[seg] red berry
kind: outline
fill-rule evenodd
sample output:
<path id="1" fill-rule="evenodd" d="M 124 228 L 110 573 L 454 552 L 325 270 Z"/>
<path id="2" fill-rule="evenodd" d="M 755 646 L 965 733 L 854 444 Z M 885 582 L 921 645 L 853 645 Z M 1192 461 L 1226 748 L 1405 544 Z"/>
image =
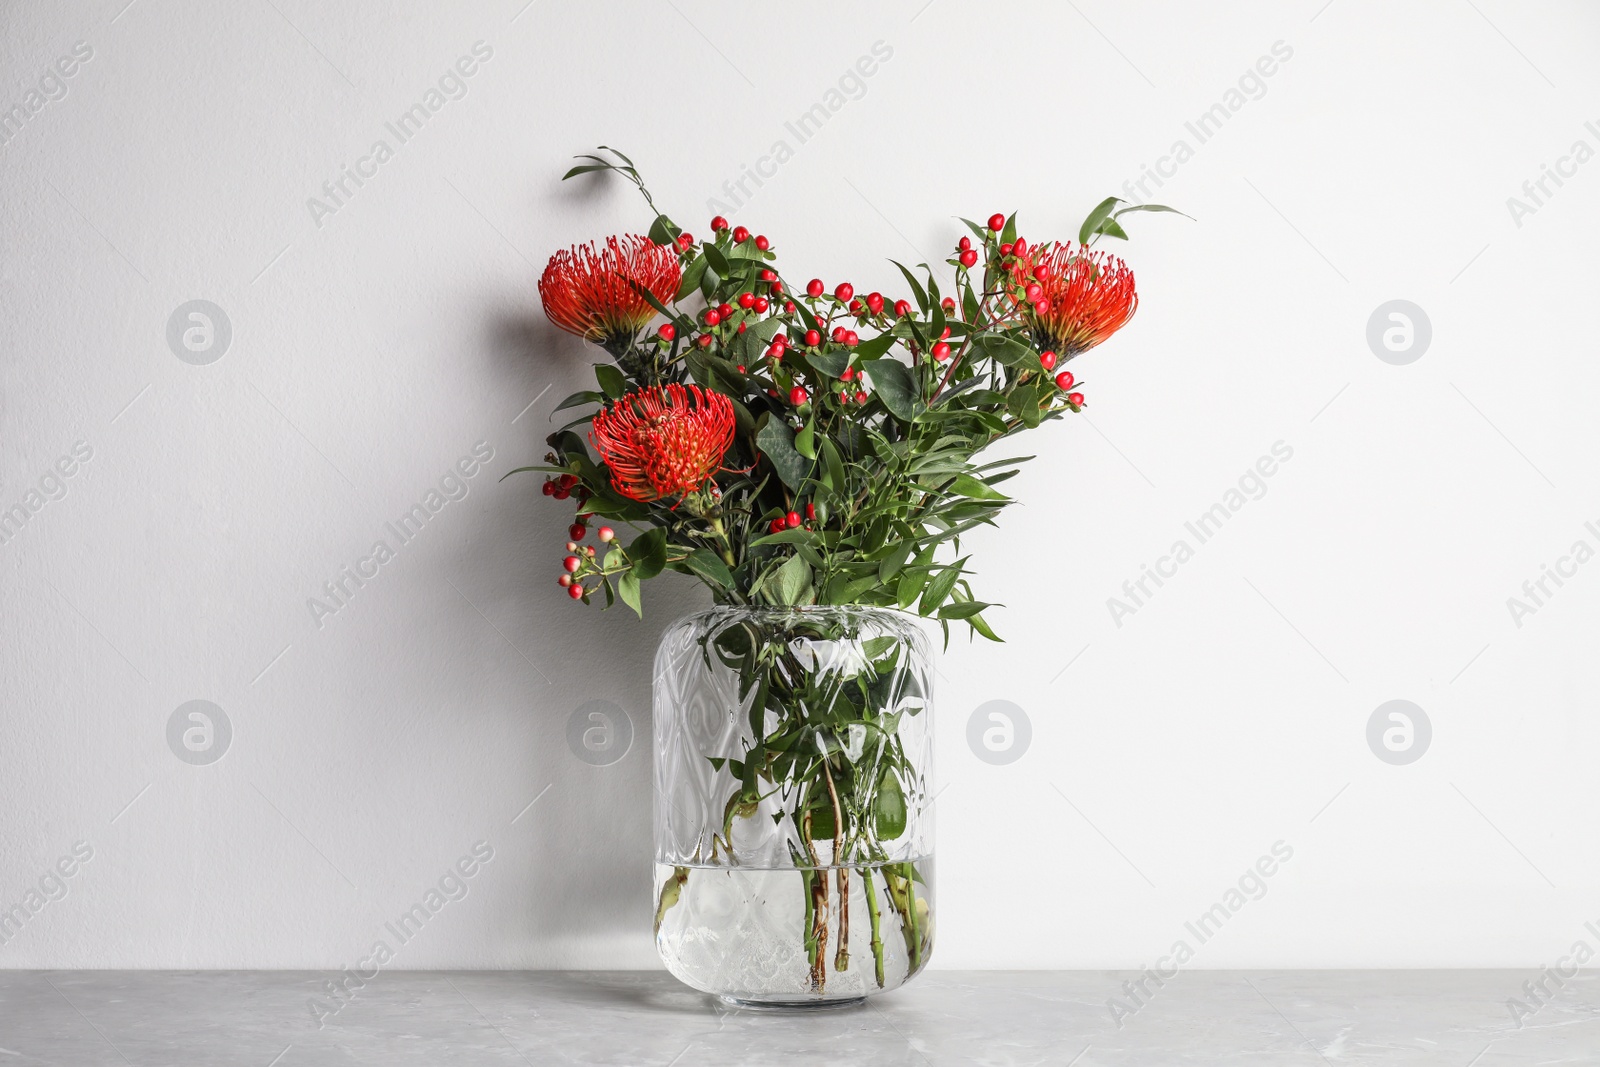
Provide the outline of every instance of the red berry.
<path id="1" fill-rule="evenodd" d="M 574 582 L 568 589 L 569 595 L 572 599 L 581 599 L 585 593 L 581 583 Z"/>
<path id="2" fill-rule="evenodd" d="M 705 311 L 705 321 L 707 326 L 715 327 L 720 321 L 720 314 L 714 307 Z"/>
<path id="3" fill-rule="evenodd" d="M 859 337 L 855 331 L 847 331 L 844 338 L 844 344 L 850 347 L 854 347 L 860 343 Z"/>
<path id="4" fill-rule="evenodd" d="M 736 244 L 742 243 L 750 237 L 750 233 L 747 228 L 742 225 L 734 228 L 731 235 L 733 240 Z"/>
<path id="5" fill-rule="evenodd" d="M 769 347 L 766 354 L 771 358 L 775 360 L 781 360 L 786 350 L 784 346 L 775 343 Z"/>
<path id="6" fill-rule="evenodd" d="M 770 292 L 773 297 L 781 296 L 784 292 L 784 284 L 780 281 L 773 281 L 770 286 Z"/>
<path id="7" fill-rule="evenodd" d="M 1079 407 L 1084 406 L 1085 398 L 1082 393 L 1075 392 L 1068 395 L 1068 401 L 1072 404 Z"/>
<path id="8" fill-rule="evenodd" d="M 664 323 L 658 329 L 658 333 L 662 340 L 669 342 L 675 338 L 676 334 L 675 326 L 671 323 Z"/>
<path id="9" fill-rule="evenodd" d="M 784 311 L 787 313 L 794 313 L 795 309 L 795 304 L 791 301 L 786 300 L 783 305 Z"/>
<path id="10" fill-rule="evenodd" d="M 746 367 L 743 365 L 736 365 L 736 369 L 738 373 L 742 374 L 746 373 Z"/>
<path id="11" fill-rule="evenodd" d="M 708 348 L 711 346 L 713 339 L 709 334 L 702 334 L 697 340 L 697 345 L 703 349 Z"/>
<path id="12" fill-rule="evenodd" d="M 1009 256 L 1013 254 L 1014 250 L 1014 245 L 1009 243 L 1000 245 L 1000 252 L 1002 256 Z"/>
<path id="13" fill-rule="evenodd" d="M 564 500 L 569 498 L 571 494 L 569 490 L 558 485 L 553 491 L 552 496 L 558 500 Z"/>
<path id="14" fill-rule="evenodd" d="M 676 243 L 681 251 L 685 251 L 694 244 L 693 236 L 686 232 L 680 234 L 677 238 Z"/>
<path id="15" fill-rule="evenodd" d="M 544 482 L 542 489 L 543 495 L 550 496 L 555 492 L 556 486 L 554 482 L 548 480 Z"/>
<path id="16" fill-rule="evenodd" d="M 728 304 L 726 303 L 722 303 L 717 306 L 717 311 L 722 318 L 727 318 L 731 316 L 733 308 Z"/>
<path id="17" fill-rule="evenodd" d="M 603 543 L 608 543 L 615 538 L 615 532 L 610 526 L 601 526 L 597 533 L 597 539 Z"/>
<path id="18" fill-rule="evenodd" d="M 1025 238 L 1019 237 L 1012 248 L 1016 256 L 1026 256 L 1028 249 L 1028 244 Z"/>
<path id="19" fill-rule="evenodd" d="M 970 237 L 964 236 L 960 238 L 958 245 L 959 250 L 964 252 L 972 248 Z"/>
<path id="20" fill-rule="evenodd" d="M 773 520 L 769 528 L 772 533 L 778 533 L 783 531 L 786 527 L 785 522 L 783 518 L 779 518 Z"/>
<path id="21" fill-rule="evenodd" d="M 809 297 L 819 297 L 823 294 L 825 287 L 823 282 L 819 279 L 814 278 L 807 283 L 806 291 Z"/>
<path id="22" fill-rule="evenodd" d="M 846 367 L 840 375 L 840 380 L 847 382 L 851 381 L 854 379 L 856 372 L 853 367 Z"/>
<path id="23" fill-rule="evenodd" d="M 569 528 L 569 536 L 573 542 L 582 540 L 587 532 L 587 527 L 580 523 L 574 523 Z"/>
<path id="24" fill-rule="evenodd" d="M 770 304 L 766 297 L 756 297 L 753 302 L 754 310 L 758 313 L 765 313 L 769 309 Z"/>
<path id="25" fill-rule="evenodd" d="M 834 291 L 834 295 L 839 301 L 847 303 L 852 299 L 854 293 L 853 286 L 847 282 L 839 284 Z"/>
<path id="26" fill-rule="evenodd" d="M 1003 229 L 1006 221 L 1004 214 L 996 213 L 989 218 L 988 224 L 990 231 L 998 233 Z"/>
<path id="27" fill-rule="evenodd" d="M 570 490 L 578 484 L 578 476 L 569 473 L 561 475 L 558 480 L 560 487 Z"/>
<path id="28" fill-rule="evenodd" d="M 563 560 L 563 565 L 568 573 L 575 573 L 581 564 L 580 558 L 575 555 L 569 555 Z"/>
<path id="29" fill-rule="evenodd" d="M 970 268 L 976 265 L 978 258 L 976 251 L 970 249 L 960 253 L 959 261 L 963 267 Z"/>
<path id="30" fill-rule="evenodd" d="M 737 328 L 737 333 L 742 334 L 746 332 L 746 323 L 740 322 Z"/>
<path id="31" fill-rule="evenodd" d="M 764 281 L 770 282 L 776 279 L 776 275 L 775 272 L 769 269 L 764 269 L 759 272 L 760 279 Z"/>
<path id="32" fill-rule="evenodd" d="M 839 400 L 842 405 L 847 405 L 850 401 L 850 394 L 848 390 L 841 390 L 839 394 Z"/>
<path id="33" fill-rule="evenodd" d="M 1073 374 L 1069 371 L 1063 371 L 1055 376 L 1055 383 L 1060 390 L 1065 391 L 1071 388 L 1075 381 Z"/>
<path id="34" fill-rule="evenodd" d="M 764 235 L 758 235 L 754 241 L 758 250 L 765 251 L 770 248 L 770 240 Z"/>
<path id="35" fill-rule="evenodd" d="M 881 314 L 884 306 L 884 299 L 881 293 L 876 292 L 872 292 L 867 295 L 866 300 L 867 307 L 874 315 Z"/>
<path id="36" fill-rule="evenodd" d="M 1041 263 L 1033 269 L 1033 276 L 1041 282 L 1048 281 L 1051 274 L 1050 265 L 1047 263 Z"/>
<path id="37" fill-rule="evenodd" d="M 558 577 L 558 585 L 564 588 L 571 586 L 573 580 L 571 575 L 564 572 Z"/>
<path id="38" fill-rule="evenodd" d="M 947 340 L 951 334 L 951 328 L 947 325 L 942 332 L 940 340 Z"/>
<path id="39" fill-rule="evenodd" d="M 789 397 L 790 403 L 794 406 L 798 407 L 807 403 L 809 399 L 809 395 L 804 387 L 796 385 L 790 390 Z"/>
<path id="40" fill-rule="evenodd" d="M 910 306 L 908 302 L 900 299 L 893 304 L 893 311 L 896 317 L 903 317 L 910 313 Z"/>
<path id="41" fill-rule="evenodd" d="M 720 231 L 729 228 L 729 221 L 724 217 L 719 215 L 712 218 L 710 224 L 713 231 Z"/>
<path id="42" fill-rule="evenodd" d="M 1040 354 L 1040 361 L 1045 371 L 1050 371 L 1056 365 L 1057 357 L 1053 351 L 1046 351 Z"/>
<path id="43" fill-rule="evenodd" d="M 1042 298 L 1033 304 L 1036 313 L 1042 315 L 1048 313 L 1052 304 L 1048 298 Z"/>
<path id="44" fill-rule="evenodd" d="M 816 518 L 816 512 L 814 502 L 807 502 L 805 509 L 806 518 L 813 520 Z"/>
<path id="45" fill-rule="evenodd" d="M 953 313 L 956 309 L 956 305 L 954 299 L 950 297 L 946 297 L 941 302 L 942 309 L 947 313 Z"/>
<path id="46" fill-rule="evenodd" d="M 858 389 L 855 395 L 855 399 L 858 404 L 863 404 L 867 402 L 868 397 L 866 392 Z"/>
<path id="47" fill-rule="evenodd" d="M 951 354 L 951 347 L 947 342 L 941 341 L 934 344 L 932 348 L 932 354 L 937 361 L 942 361 L 949 358 Z"/>
<path id="48" fill-rule="evenodd" d="M 744 309 L 749 309 L 754 305 L 755 297 L 750 293 L 741 293 L 737 299 L 739 306 Z"/>
<path id="49" fill-rule="evenodd" d="M 1036 283 L 1031 283 L 1025 289 L 1025 293 L 1027 300 L 1031 303 L 1035 303 L 1044 298 L 1044 292 L 1041 286 Z"/>
<path id="50" fill-rule="evenodd" d="M 807 331 L 804 337 L 805 344 L 812 347 L 818 346 L 821 342 L 822 338 L 818 330 L 812 329 Z"/>

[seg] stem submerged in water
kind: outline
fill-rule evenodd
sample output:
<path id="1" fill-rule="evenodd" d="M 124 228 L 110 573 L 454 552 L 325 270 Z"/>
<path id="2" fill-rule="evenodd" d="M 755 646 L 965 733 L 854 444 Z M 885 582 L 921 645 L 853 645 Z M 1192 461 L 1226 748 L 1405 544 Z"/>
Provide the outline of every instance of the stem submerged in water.
<path id="1" fill-rule="evenodd" d="M 874 976 L 879 988 L 883 988 L 885 981 L 883 946 L 880 928 L 880 914 L 870 866 L 862 867 L 863 891 L 868 910 L 871 931 L 870 946 L 874 961 Z"/>

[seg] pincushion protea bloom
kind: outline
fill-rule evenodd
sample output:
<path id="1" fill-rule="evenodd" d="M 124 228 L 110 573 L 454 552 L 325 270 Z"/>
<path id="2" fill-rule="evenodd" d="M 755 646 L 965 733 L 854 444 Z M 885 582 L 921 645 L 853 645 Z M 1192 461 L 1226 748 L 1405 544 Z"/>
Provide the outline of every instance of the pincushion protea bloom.
<path id="1" fill-rule="evenodd" d="M 1130 320 L 1137 306 L 1134 275 L 1122 260 L 1107 253 L 1089 251 L 1063 243 L 1031 249 L 1013 265 L 1013 278 L 1027 293 L 1020 307 L 1041 349 L 1053 350 L 1067 360 L 1104 341 Z"/>
<path id="2" fill-rule="evenodd" d="M 658 245 L 641 234 L 607 238 L 598 251 L 592 242 L 553 254 L 538 284 L 546 316 L 558 327 L 601 345 L 615 356 L 625 351 L 657 311 L 628 281 L 633 281 L 664 303 L 675 297 L 682 274 L 676 248 L 668 245 Z"/>
<path id="3" fill-rule="evenodd" d="M 735 417 L 731 399 L 717 392 L 675 383 L 632 391 L 594 416 L 590 436 L 610 470 L 613 488 L 623 496 L 643 502 L 684 496 L 700 488 L 719 468 L 734 435 Z"/>

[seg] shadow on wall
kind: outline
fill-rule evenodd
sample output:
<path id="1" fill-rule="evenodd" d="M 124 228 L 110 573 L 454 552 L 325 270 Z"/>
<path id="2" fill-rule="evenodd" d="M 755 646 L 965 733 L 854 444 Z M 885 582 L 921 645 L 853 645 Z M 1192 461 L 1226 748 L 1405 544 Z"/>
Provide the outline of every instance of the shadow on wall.
<path id="1" fill-rule="evenodd" d="M 526 692 L 527 729 L 514 734 L 526 747 L 519 757 L 525 776 L 525 799 L 550 789 L 507 830 L 506 870 L 526 904 L 517 921 L 503 930 L 505 963 L 527 966 L 629 966 L 651 960 L 652 767 L 651 681 L 654 652 L 662 632 L 672 621 L 711 603 L 702 585 L 689 577 L 668 573 L 645 585 L 643 621 L 622 604 L 603 610 L 603 595 L 590 605 L 574 602 L 557 583 L 576 503 L 542 496 L 543 473 L 527 472 L 507 477 L 488 495 L 481 526 L 469 531 L 466 556 L 453 565 L 452 582 L 487 591 L 483 609 L 549 681 Z M 575 413 L 550 411 L 570 392 L 594 386 L 590 365 L 605 353 L 551 327 L 538 311 L 496 324 L 497 372 L 520 388 L 530 376 L 550 383 L 549 391 L 516 423 L 499 472 L 545 463 L 546 437 Z M 595 522 L 585 543 L 594 545 Z"/>

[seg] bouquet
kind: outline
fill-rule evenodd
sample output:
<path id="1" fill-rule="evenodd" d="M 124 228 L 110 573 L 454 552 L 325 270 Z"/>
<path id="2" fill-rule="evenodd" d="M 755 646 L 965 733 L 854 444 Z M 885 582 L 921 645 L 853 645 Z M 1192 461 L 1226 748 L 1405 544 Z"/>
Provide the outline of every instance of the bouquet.
<path id="1" fill-rule="evenodd" d="M 925 770 L 902 743 L 901 719 L 921 712 L 924 686 L 900 656 L 909 643 L 881 627 L 866 635 L 847 606 L 900 610 L 938 623 L 948 643 L 951 622 L 996 641 L 961 545 L 963 534 L 994 521 L 1011 501 L 1000 487 L 1027 457 L 987 460 L 992 445 L 1085 408 L 1083 385 L 1067 365 L 1126 326 L 1138 305 L 1134 276 L 1122 259 L 1094 247 L 1103 238 L 1127 239 L 1120 220 L 1132 212 L 1173 210 L 1108 198 L 1087 215 L 1074 242 L 1024 237 L 1015 214 L 968 222 L 940 271 L 895 263 L 905 287 L 898 296 L 783 273 L 773 240 L 719 216 L 700 240 L 658 210 L 632 160 L 604 146 L 565 175 L 607 172 L 636 184 L 653 216 L 649 229 L 554 254 L 538 283 L 545 312 L 555 325 L 600 346 L 594 385 L 557 405 L 577 416 L 550 436 L 543 472 L 543 493 L 575 508 L 559 584 L 574 601 L 619 600 L 640 613 L 643 583 L 669 569 L 699 579 L 718 605 L 751 609 L 697 630 L 698 656 L 737 679 L 726 751 L 699 754 L 710 766 L 700 789 L 725 792 L 683 861 L 666 863 L 657 906 L 657 936 L 697 864 L 736 866 L 771 846 L 802 872 L 800 937 L 811 990 L 826 988 L 830 924 L 836 926 L 834 973 L 849 968 L 849 871 L 862 870 L 877 985 L 885 985 L 880 904 L 899 917 L 907 975 L 925 960 L 931 929 L 915 861 L 887 862 L 891 843 L 906 832 L 908 805 L 926 799 Z M 812 643 L 855 639 L 858 655 L 796 654 L 798 637 Z M 764 811 L 763 830 L 741 829 Z"/>

